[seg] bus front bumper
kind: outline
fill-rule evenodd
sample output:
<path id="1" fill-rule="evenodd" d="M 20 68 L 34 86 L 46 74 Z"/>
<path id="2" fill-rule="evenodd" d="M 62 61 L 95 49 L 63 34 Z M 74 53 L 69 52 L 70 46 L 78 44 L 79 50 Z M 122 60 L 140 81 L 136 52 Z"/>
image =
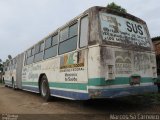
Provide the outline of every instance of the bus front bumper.
<path id="1" fill-rule="evenodd" d="M 123 88 L 108 88 L 92 87 L 88 89 L 90 98 L 92 99 L 97 98 L 114 98 L 127 96 L 134 95 L 141 95 L 145 93 L 157 93 L 158 91 L 158 87 L 155 85 L 151 85 L 147 86 L 134 86 Z"/>

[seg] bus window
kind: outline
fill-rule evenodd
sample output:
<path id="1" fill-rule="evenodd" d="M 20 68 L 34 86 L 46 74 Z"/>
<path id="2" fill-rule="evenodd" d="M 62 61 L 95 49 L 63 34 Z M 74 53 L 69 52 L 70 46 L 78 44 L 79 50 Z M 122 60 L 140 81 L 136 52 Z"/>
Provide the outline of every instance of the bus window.
<path id="1" fill-rule="evenodd" d="M 60 41 L 59 48 L 59 54 L 61 54 L 66 53 L 71 51 L 76 50 L 77 46 L 77 35 L 78 31 L 77 33 L 78 29 L 78 24 L 77 23 L 73 25 L 68 28 L 68 38 L 63 36 L 62 33 L 64 33 L 64 30 L 66 31 L 66 29 L 65 29 L 61 31 Z"/>
<path id="2" fill-rule="evenodd" d="M 44 48 L 44 42 L 40 43 L 40 52 L 43 52 Z"/>
<path id="3" fill-rule="evenodd" d="M 68 34 L 69 28 L 67 27 L 61 31 L 60 34 L 60 42 L 64 41 L 64 40 L 68 39 Z"/>
<path id="4" fill-rule="evenodd" d="M 44 55 L 44 59 L 47 59 L 53 57 L 57 55 L 57 50 L 58 38 L 58 34 L 54 36 L 53 35 L 52 40 L 50 37 L 47 41 L 46 39 L 46 42 L 45 45 L 46 43 L 45 48 Z"/>
<path id="5" fill-rule="evenodd" d="M 28 65 L 33 63 L 34 57 L 34 47 L 32 48 L 27 51 L 26 64 Z"/>
<path id="6" fill-rule="evenodd" d="M 35 52 L 34 46 L 31 50 L 31 55 L 33 56 Z"/>
<path id="7" fill-rule="evenodd" d="M 52 37 L 52 46 L 59 44 L 58 43 L 58 34 Z"/>
<path id="8" fill-rule="evenodd" d="M 76 24 L 72 25 L 69 29 L 69 36 L 70 38 L 76 35 L 77 35 L 78 31 L 78 24 Z"/>
<path id="9" fill-rule="evenodd" d="M 27 51 L 27 57 L 30 57 L 31 55 L 31 49 Z"/>
<path id="10" fill-rule="evenodd" d="M 51 37 L 49 38 L 45 41 L 45 49 L 50 48 L 52 43 L 52 41 Z"/>
<path id="11" fill-rule="evenodd" d="M 35 47 L 35 54 L 39 53 L 40 49 L 40 44 L 37 44 Z"/>
<path id="12" fill-rule="evenodd" d="M 88 16 L 84 17 L 81 19 L 80 33 L 80 47 L 84 47 L 87 46 L 88 42 Z"/>
<path id="13" fill-rule="evenodd" d="M 34 60 L 34 62 L 38 62 L 42 60 L 43 58 L 43 52 L 44 46 L 44 42 L 42 42 L 37 45 L 36 46 L 35 50 L 36 52 Z"/>

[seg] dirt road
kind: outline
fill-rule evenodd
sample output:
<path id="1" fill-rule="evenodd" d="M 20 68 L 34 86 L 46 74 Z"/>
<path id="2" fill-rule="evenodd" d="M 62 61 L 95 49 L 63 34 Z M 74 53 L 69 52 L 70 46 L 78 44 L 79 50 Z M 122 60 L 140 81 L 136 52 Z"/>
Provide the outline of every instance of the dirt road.
<path id="1" fill-rule="evenodd" d="M 54 99 L 50 102 L 47 103 L 42 100 L 44 99 L 41 99 L 40 95 L 32 93 L 19 90 L 12 90 L 11 88 L 7 88 L 2 85 L 0 85 L 0 113 L 19 114 L 58 114 L 65 115 L 63 114 L 70 115 L 100 115 L 104 115 L 116 113 L 159 113 L 160 111 L 160 104 L 155 102 L 148 98 L 148 99 L 141 96 L 137 97 L 119 99 L 99 100 L 92 100 L 84 102 L 85 101 L 73 101 L 62 99 Z"/>

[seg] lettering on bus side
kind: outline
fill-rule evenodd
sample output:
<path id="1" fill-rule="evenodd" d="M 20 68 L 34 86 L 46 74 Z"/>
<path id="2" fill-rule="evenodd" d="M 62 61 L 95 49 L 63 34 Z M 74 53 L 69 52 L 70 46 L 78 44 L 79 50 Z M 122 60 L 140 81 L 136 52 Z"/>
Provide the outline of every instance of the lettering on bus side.
<path id="1" fill-rule="evenodd" d="M 128 21 L 126 23 L 127 27 L 127 29 L 129 32 L 133 32 L 137 34 L 138 32 L 141 36 L 142 35 L 144 34 L 142 29 L 144 28 L 140 25 L 135 24 Z"/>
<path id="2" fill-rule="evenodd" d="M 60 71 L 62 74 L 63 77 L 64 75 L 64 80 L 67 82 L 74 82 L 78 81 L 78 78 L 80 81 L 80 74 L 81 76 L 84 72 L 85 68 L 84 69 L 85 65 L 85 51 L 80 51 L 78 52 L 77 52 L 66 54 L 60 57 Z"/>
<path id="3" fill-rule="evenodd" d="M 122 17 L 110 14 L 105 13 L 101 13 L 101 22 L 102 34 L 103 40 L 113 42 L 127 44 L 131 44 L 140 46 L 145 47 L 150 47 L 150 40 L 149 35 L 147 31 L 146 26 L 145 24 L 141 24 L 141 23 L 130 20 Z"/>
<path id="4" fill-rule="evenodd" d="M 131 53 L 130 52 L 116 51 L 115 50 L 115 55 L 116 61 L 115 62 L 116 74 L 131 74 L 132 72 L 132 68 L 131 57 Z"/>
<path id="5" fill-rule="evenodd" d="M 77 81 L 78 80 L 77 76 L 78 77 L 77 73 L 65 73 L 65 81 Z"/>
<path id="6" fill-rule="evenodd" d="M 150 56 L 146 53 L 136 53 L 138 52 L 134 53 L 134 69 L 137 71 L 143 71 L 144 73 L 148 72 L 146 71 L 151 68 L 150 63 Z"/>
<path id="7" fill-rule="evenodd" d="M 41 66 L 42 65 L 30 65 L 32 66 L 28 66 L 24 68 L 23 67 L 22 73 L 22 77 L 23 81 L 28 81 L 26 80 L 32 79 L 33 80 L 38 78 L 39 77 L 37 73 L 33 73 L 42 69 Z"/>

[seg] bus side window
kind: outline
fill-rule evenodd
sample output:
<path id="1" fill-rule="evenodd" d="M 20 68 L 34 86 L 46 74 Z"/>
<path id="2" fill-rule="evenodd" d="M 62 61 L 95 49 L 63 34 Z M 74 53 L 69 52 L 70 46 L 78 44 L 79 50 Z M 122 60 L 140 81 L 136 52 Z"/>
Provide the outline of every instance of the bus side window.
<path id="1" fill-rule="evenodd" d="M 25 53 L 25 57 L 24 60 L 25 58 L 24 65 L 25 67 L 27 64 L 27 50 Z"/>
<path id="2" fill-rule="evenodd" d="M 57 46 L 58 42 L 58 34 L 54 36 L 47 39 L 45 43 L 45 48 L 44 55 L 44 59 L 47 59 L 53 57 L 57 55 L 57 48 L 58 44 Z"/>
<path id="3" fill-rule="evenodd" d="M 60 32 L 60 37 L 59 50 L 59 54 L 62 54 L 73 51 L 74 50 L 76 50 L 77 46 L 77 42 L 78 28 L 78 24 L 76 23 L 64 29 Z"/>
<path id="4" fill-rule="evenodd" d="M 32 48 L 27 51 L 26 62 L 27 65 L 32 64 L 34 60 L 34 54 L 35 50 L 34 47 Z"/>
<path id="5" fill-rule="evenodd" d="M 85 18 L 84 16 L 81 20 L 80 31 L 80 48 L 83 47 L 87 46 L 88 44 L 88 28 L 89 24 L 88 17 L 87 15 Z"/>
<path id="6" fill-rule="evenodd" d="M 42 43 L 37 44 L 35 48 L 35 55 L 34 62 L 38 62 L 42 60 L 43 60 L 43 54 L 44 46 L 44 42 L 40 42 Z"/>

